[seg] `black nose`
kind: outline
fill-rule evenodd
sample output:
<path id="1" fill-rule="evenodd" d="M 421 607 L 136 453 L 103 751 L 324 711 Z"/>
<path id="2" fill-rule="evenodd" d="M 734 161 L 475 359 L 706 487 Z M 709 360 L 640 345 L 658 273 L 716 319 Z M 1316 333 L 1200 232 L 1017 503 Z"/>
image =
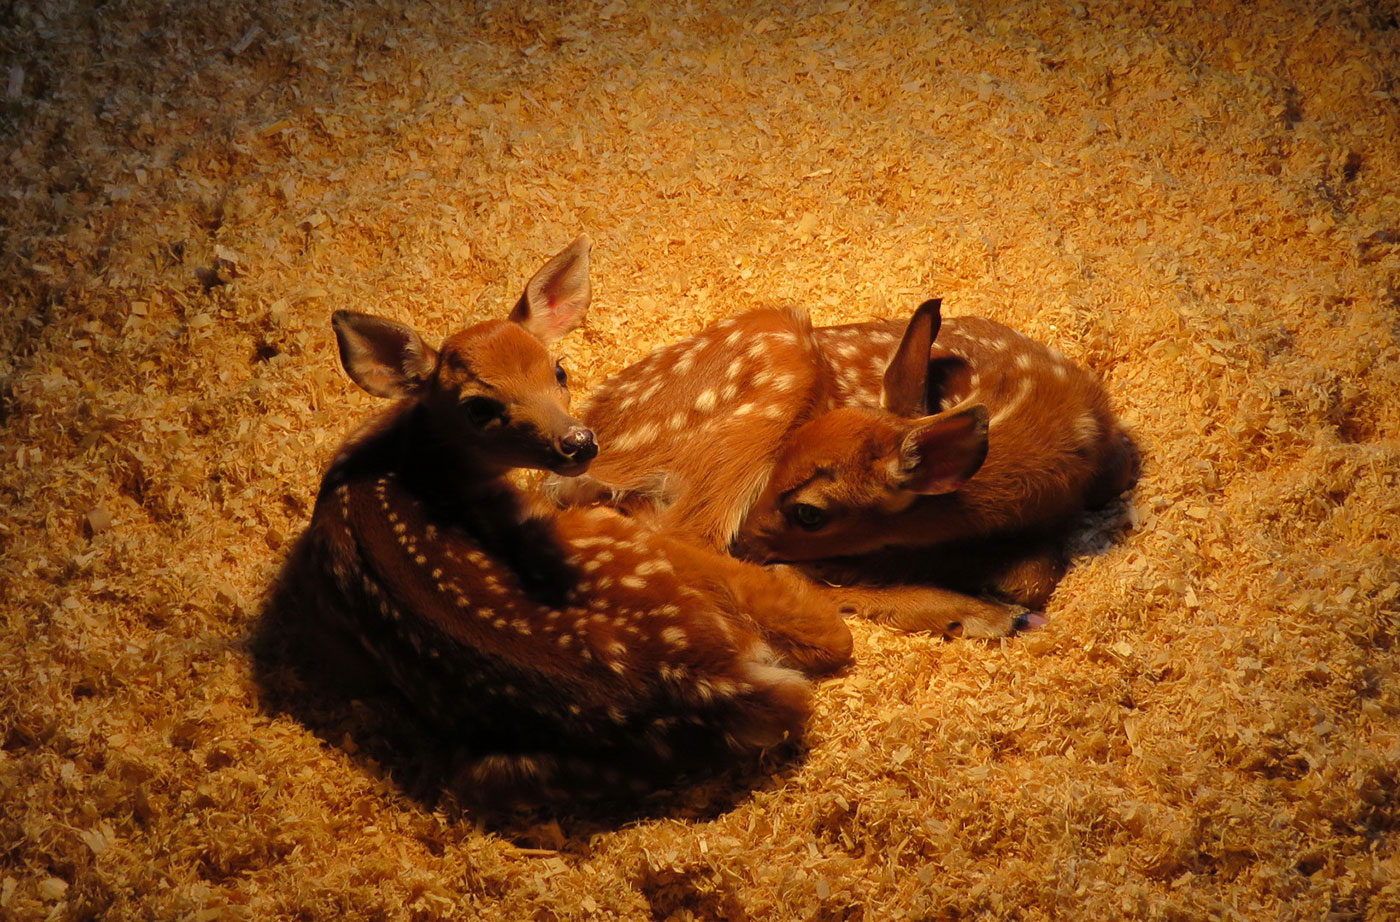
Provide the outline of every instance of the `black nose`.
<path id="1" fill-rule="evenodd" d="M 573 460 L 581 462 L 592 460 L 597 454 L 598 449 L 593 432 L 586 428 L 578 427 L 570 430 L 560 441 L 559 446 L 560 453 Z"/>

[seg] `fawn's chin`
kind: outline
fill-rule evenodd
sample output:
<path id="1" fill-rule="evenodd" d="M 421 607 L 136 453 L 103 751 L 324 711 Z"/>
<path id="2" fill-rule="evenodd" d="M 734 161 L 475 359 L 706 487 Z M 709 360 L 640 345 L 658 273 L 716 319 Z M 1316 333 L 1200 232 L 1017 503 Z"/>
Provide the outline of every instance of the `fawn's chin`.
<path id="1" fill-rule="evenodd" d="M 550 465 L 548 469 L 554 474 L 565 477 L 576 477 L 585 473 L 591 465 L 591 459 L 581 461 L 570 459 L 560 460 Z"/>

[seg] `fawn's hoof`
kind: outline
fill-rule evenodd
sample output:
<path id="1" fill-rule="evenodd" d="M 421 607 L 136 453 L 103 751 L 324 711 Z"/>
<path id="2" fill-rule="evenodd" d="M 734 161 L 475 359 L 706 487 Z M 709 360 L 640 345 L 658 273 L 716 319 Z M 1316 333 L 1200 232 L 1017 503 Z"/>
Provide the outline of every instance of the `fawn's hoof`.
<path id="1" fill-rule="evenodd" d="M 1039 628 L 1049 622 L 1041 613 L 1030 611 L 1025 611 L 1016 616 L 1012 628 L 1012 633 L 1018 633 Z"/>

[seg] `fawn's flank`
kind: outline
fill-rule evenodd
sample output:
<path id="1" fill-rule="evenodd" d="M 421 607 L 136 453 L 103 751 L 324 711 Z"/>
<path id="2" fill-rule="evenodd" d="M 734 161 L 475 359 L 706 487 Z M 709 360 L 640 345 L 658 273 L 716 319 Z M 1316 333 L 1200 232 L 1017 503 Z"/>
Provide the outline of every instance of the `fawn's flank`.
<path id="1" fill-rule="evenodd" d="M 565 376 L 549 347 L 582 322 L 589 302 L 588 238 L 580 237 L 533 276 L 508 319 L 481 322 L 455 333 L 434 350 L 406 325 L 344 310 L 332 318 L 344 369 L 365 391 L 397 402 L 349 440 L 323 477 L 310 534 L 326 627 L 354 639 L 424 718 L 457 740 L 467 757 L 454 785 L 466 796 L 484 801 L 624 793 L 798 737 L 809 713 L 810 675 L 833 670 L 849 660 L 852 640 L 836 606 L 797 577 L 734 560 L 602 508 L 556 510 L 537 503 L 507 476 L 513 468 L 539 469 L 570 477 L 587 470 L 598 449 L 593 433 L 569 414 Z"/>
<path id="2" fill-rule="evenodd" d="M 684 529 L 697 540 L 758 562 L 790 562 L 834 587 L 844 608 L 909 629 L 996 636 L 1033 623 L 1065 570 L 1066 535 L 1084 509 L 1107 502 L 1132 483 L 1137 459 L 1096 378 L 1054 351 L 988 319 L 941 319 L 940 301 L 930 300 L 907 321 L 887 320 L 815 329 L 802 311 L 758 310 L 731 318 L 651 355 L 604 382 L 585 405 L 581 417 L 613 448 L 587 476 L 568 483 L 553 479 L 548 488 L 564 502 L 602 502 L 655 515 L 667 528 Z"/>

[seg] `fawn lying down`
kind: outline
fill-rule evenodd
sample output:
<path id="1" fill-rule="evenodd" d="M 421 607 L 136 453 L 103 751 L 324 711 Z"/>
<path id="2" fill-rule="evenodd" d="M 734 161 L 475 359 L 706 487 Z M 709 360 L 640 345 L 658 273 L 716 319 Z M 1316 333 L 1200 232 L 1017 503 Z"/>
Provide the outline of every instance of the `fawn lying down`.
<path id="1" fill-rule="evenodd" d="M 581 238 L 537 272 L 508 319 L 478 323 L 452 335 L 436 350 L 402 324 L 362 314 L 337 311 L 332 320 L 346 373 L 366 391 L 398 402 L 349 441 L 324 476 L 310 528 L 327 626 L 356 639 L 419 712 L 458 736 L 471 757 L 458 782 L 466 795 L 488 800 L 613 791 L 620 782 L 655 783 L 710 761 L 748 754 L 800 735 L 809 707 L 809 674 L 832 670 L 850 659 L 851 638 L 836 607 L 800 579 L 732 559 L 645 527 L 606 508 L 556 510 L 539 507 L 506 476 L 513 468 L 543 469 L 570 477 L 586 471 L 597 450 L 593 434 L 570 415 L 564 377 L 548 347 L 582 322 L 589 300 L 588 238 Z"/>
<path id="2" fill-rule="evenodd" d="M 1127 487 L 1135 476 L 1135 456 L 1096 377 L 1021 334 L 981 317 L 941 320 L 939 301 L 929 301 L 907 321 L 880 321 L 814 330 L 803 311 L 758 310 L 732 318 L 651 355 L 606 381 L 590 398 L 581 415 L 609 448 L 588 476 L 567 483 L 554 479 L 548 489 L 565 502 L 601 502 L 655 514 L 665 526 L 755 561 L 792 563 L 834 586 L 845 607 L 907 629 L 997 636 L 1034 622 L 1065 569 L 1065 535 L 1083 509 L 1106 502 Z"/>

